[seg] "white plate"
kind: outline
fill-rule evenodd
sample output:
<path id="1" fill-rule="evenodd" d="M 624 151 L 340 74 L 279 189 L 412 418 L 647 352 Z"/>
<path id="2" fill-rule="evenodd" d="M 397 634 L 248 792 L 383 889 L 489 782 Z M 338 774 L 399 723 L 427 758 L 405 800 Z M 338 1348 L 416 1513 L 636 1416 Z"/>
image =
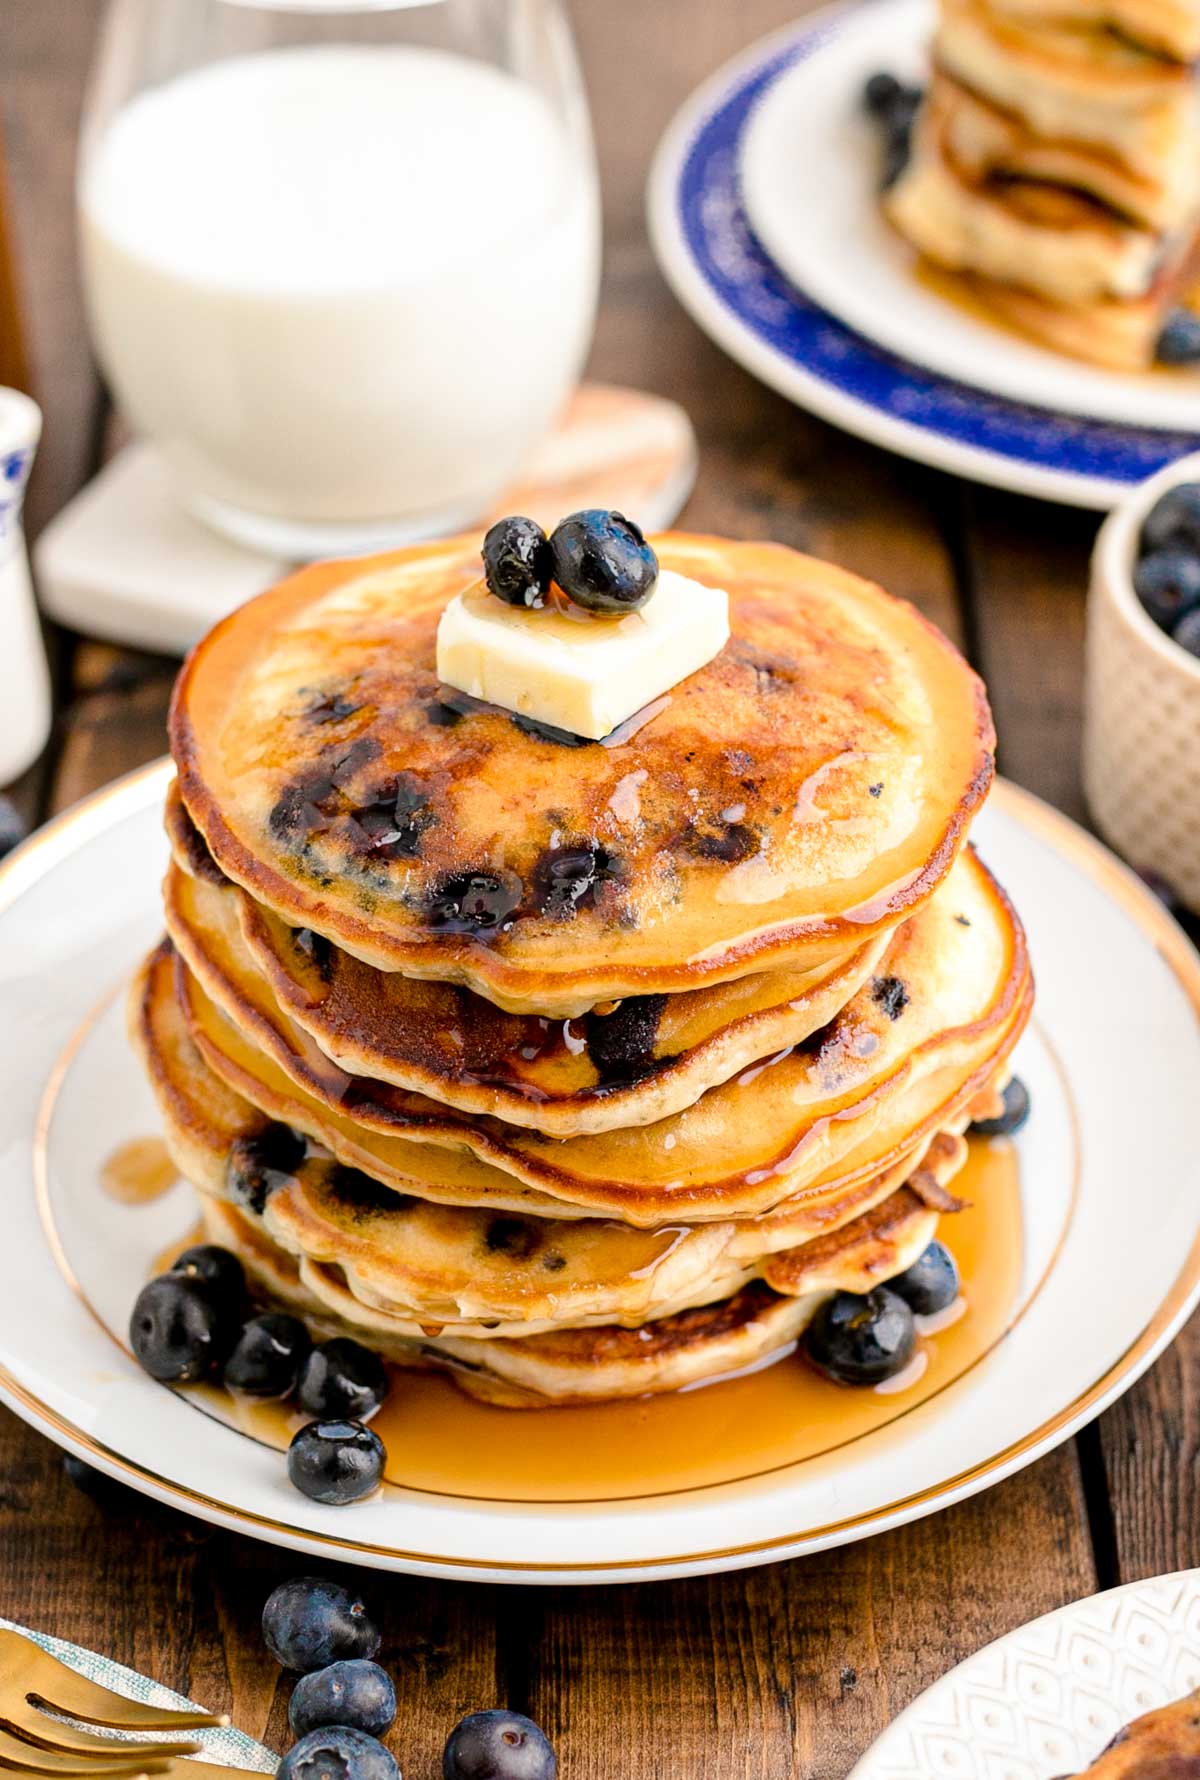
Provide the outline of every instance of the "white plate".
<path id="1" fill-rule="evenodd" d="M 1200 1076 L 1200 961 L 1154 899 L 1093 841 L 1028 796 L 1002 786 L 977 824 L 978 841 L 1025 916 L 1040 987 L 1039 1012 L 1017 1058 L 1037 1108 L 1020 1141 L 1026 1245 L 1018 1317 L 1006 1337 L 968 1374 L 888 1426 L 820 1458 L 735 1483 L 650 1499 L 533 1506 L 439 1496 L 395 1488 L 345 1511 L 311 1504 L 288 1486 L 279 1454 L 215 1422 L 141 1373 L 120 1343 L 130 1304 L 156 1253 L 187 1230 L 194 1213 L 184 1187 L 150 1206 L 123 1208 L 99 1190 L 99 1168 L 118 1142 L 156 1129 L 152 1098 L 124 1038 L 118 990 L 159 928 L 158 887 L 166 855 L 159 810 L 170 767 L 163 763 L 121 782 L 45 829 L 0 870 L 0 1069 L 0 1187 L 7 1212 L 0 1256 L 0 1397 L 59 1442 L 151 1494 L 220 1524 L 300 1549 L 413 1572 L 530 1582 L 647 1578 L 739 1567 L 851 1540 L 949 1504 L 1033 1460 L 1127 1388 L 1168 1341 L 1200 1293 L 1200 1169 L 1188 1083 Z M 1136 1224 L 1127 1219 L 1130 1178 L 1143 1196 Z"/>
<path id="2" fill-rule="evenodd" d="M 1200 1683 L 1200 1570 L 1191 1570 L 1126 1585 L 1071 1604 L 1014 1630 L 957 1666 L 918 1697 L 877 1740 L 854 1769 L 848 1780 L 1043 1780 L 1084 1770 L 1124 1724 L 1148 1711 L 1183 1697 Z"/>
<path id="3" fill-rule="evenodd" d="M 1200 444 L 1200 402 L 1180 432 L 1091 418 L 1005 398 L 978 387 L 978 366 L 967 384 L 894 353 L 851 328 L 787 277 L 762 245 L 745 211 L 740 170 L 744 132 L 775 86 L 807 63 L 818 70 L 851 24 L 866 29 L 901 0 L 873 0 L 863 9 L 840 7 L 814 15 L 757 43 L 711 77 L 685 104 L 662 138 L 647 186 L 651 239 L 666 278 L 702 330 L 755 376 L 800 406 L 847 431 L 917 461 L 993 486 L 1084 507 L 1108 509 L 1133 486 Z M 832 157 L 820 155 L 820 174 L 833 173 Z M 989 331 L 988 358 L 1004 336 Z"/>
<path id="4" fill-rule="evenodd" d="M 929 0 L 875 0 L 847 15 L 819 52 L 795 63 L 769 86 L 753 110 L 742 138 L 740 170 L 744 203 L 753 229 L 776 263 L 799 288 L 858 332 L 917 364 L 999 396 L 1069 414 L 1143 427 L 1194 428 L 1200 418 L 1200 370 L 1186 369 L 1141 376 L 1105 370 L 1041 348 L 940 298 L 914 276 L 914 254 L 883 218 L 878 196 L 879 131 L 863 113 L 861 93 L 869 74 L 884 68 L 918 84 L 926 82 L 935 11 Z"/>

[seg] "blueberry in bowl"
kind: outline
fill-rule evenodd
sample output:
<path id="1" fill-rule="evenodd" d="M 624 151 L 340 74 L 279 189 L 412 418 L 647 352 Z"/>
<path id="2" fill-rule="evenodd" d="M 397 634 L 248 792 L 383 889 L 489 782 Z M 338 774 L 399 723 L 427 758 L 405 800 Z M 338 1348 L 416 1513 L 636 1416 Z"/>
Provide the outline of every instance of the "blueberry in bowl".
<path id="1" fill-rule="evenodd" d="M 283 1582 L 271 1593 L 262 1611 L 262 1631 L 268 1651 L 283 1668 L 305 1674 L 324 1669 L 339 1661 L 374 1659 L 380 1644 L 380 1635 L 362 1599 L 342 1585 L 322 1577 L 303 1576 Z"/>

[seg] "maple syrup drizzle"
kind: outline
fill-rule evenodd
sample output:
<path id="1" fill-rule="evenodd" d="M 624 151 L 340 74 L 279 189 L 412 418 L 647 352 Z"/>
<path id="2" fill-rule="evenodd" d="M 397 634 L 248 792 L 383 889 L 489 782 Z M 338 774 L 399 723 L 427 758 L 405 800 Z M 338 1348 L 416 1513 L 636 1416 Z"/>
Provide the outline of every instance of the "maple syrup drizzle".
<path id="1" fill-rule="evenodd" d="M 661 1396 L 571 1408 L 506 1409 L 483 1404 L 466 1395 L 446 1375 L 395 1370 L 389 1398 L 372 1423 L 387 1448 L 386 1481 L 398 1486 L 464 1498 L 541 1502 L 629 1499 L 715 1485 L 766 1473 L 833 1450 L 887 1425 L 961 1376 L 995 1344 L 1012 1320 L 1021 1276 L 1022 1244 L 1018 1163 L 1008 1140 L 971 1139 L 969 1159 L 954 1188 L 969 1207 L 944 1221 L 939 1231 L 959 1262 L 963 1295 L 952 1315 L 920 1320 L 919 1352 L 907 1376 L 878 1390 L 838 1386 L 819 1374 L 793 1351 L 744 1374 Z M 289 1405 L 238 1399 L 217 1387 L 199 1386 L 190 1390 L 207 1411 L 267 1445 L 283 1450 L 306 1418 Z M 155 1264 L 169 1265 L 191 1236 Z"/>
<path id="2" fill-rule="evenodd" d="M 150 1202 L 166 1193 L 179 1178 L 179 1173 L 162 1139 L 157 1137 L 139 1137 L 122 1144 L 108 1157 L 101 1168 L 100 1179 L 104 1192 L 115 1201 L 130 1205 Z"/>

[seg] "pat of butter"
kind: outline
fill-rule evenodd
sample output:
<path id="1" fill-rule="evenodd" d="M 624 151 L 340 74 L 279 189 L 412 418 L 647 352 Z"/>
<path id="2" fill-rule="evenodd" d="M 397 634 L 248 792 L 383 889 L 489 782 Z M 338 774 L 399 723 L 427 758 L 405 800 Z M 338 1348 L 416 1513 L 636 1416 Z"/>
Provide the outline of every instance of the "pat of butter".
<path id="1" fill-rule="evenodd" d="M 641 610 L 618 616 L 508 606 L 477 583 L 453 600 L 442 613 L 437 636 L 437 670 L 440 681 L 471 696 L 583 737 L 598 740 L 718 655 L 730 635 L 727 594 L 669 570 L 661 570 L 652 596 Z"/>

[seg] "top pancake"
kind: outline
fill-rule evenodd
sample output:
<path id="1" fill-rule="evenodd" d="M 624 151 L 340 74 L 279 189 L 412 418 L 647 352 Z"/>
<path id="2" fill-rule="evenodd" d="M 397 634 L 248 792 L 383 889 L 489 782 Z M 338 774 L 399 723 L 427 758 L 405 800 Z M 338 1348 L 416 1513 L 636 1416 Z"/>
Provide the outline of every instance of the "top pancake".
<path id="1" fill-rule="evenodd" d="M 373 966 L 466 985 L 513 1012 L 573 1016 L 611 997 L 696 988 L 774 966 L 813 968 L 888 930 L 927 900 L 949 869 L 991 780 L 993 735 L 983 687 L 947 641 L 912 608 L 853 576 L 780 547 L 669 534 L 654 541 L 662 565 L 730 592 L 732 640 L 715 660 L 676 687 L 626 739 L 581 744 L 438 688 L 435 636 L 442 607 L 480 572 L 476 541 L 464 539 L 303 571 L 230 616 L 194 652 L 177 683 L 170 733 L 185 804 L 222 870 L 290 924 L 311 929 Z M 591 859 L 590 883 L 576 899 L 561 892 L 564 849 Z M 477 920 L 460 910 L 464 877 L 476 879 Z"/>

